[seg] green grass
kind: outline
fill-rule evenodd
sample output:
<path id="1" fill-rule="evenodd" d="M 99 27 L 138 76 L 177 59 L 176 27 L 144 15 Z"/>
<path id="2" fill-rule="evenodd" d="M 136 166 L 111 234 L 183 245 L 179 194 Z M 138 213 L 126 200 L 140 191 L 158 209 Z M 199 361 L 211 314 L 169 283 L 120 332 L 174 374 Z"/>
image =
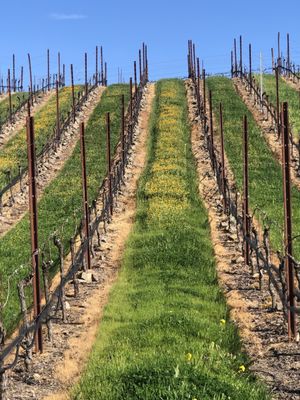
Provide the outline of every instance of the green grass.
<path id="1" fill-rule="evenodd" d="M 242 117 L 247 114 L 249 126 L 249 186 L 250 204 L 252 211 L 258 206 L 260 210 L 264 211 L 268 217 L 267 222 L 271 223 L 271 239 L 274 249 L 282 250 L 283 202 L 282 177 L 282 171 L 280 165 L 275 159 L 252 115 L 235 91 L 231 80 L 221 77 L 214 77 L 207 80 L 208 88 L 212 90 L 213 94 L 213 107 L 215 115 L 219 116 L 219 102 L 223 102 L 224 114 L 224 126 L 225 150 L 235 177 L 240 192 L 242 193 L 243 172 L 242 143 L 242 134 L 243 130 Z M 299 209 L 300 199 L 300 192 L 293 186 L 292 191 L 293 218 L 294 236 L 300 232 L 300 213 Z M 300 259 L 300 250 L 299 241 L 295 241 L 295 254 Z"/>
<path id="2" fill-rule="evenodd" d="M 70 239 L 74 234 L 75 223 L 79 222 L 82 212 L 81 208 L 82 200 L 80 147 L 78 142 L 73 153 L 58 176 L 46 189 L 38 205 L 39 227 L 39 236 L 40 248 L 44 244 L 49 242 L 54 264 L 51 274 L 55 272 L 58 258 L 51 241 L 47 238 L 56 230 L 66 249 Z M 111 126 L 112 150 L 119 139 L 121 114 L 121 94 L 125 94 L 125 99 L 128 103 L 129 95 L 129 85 L 112 85 L 105 90 L 101 100 L 96 107 L 86 127 L 86 148 L 89 202 L 96 198 L 99 187 L 106 173 L 105 120 L 105 115 L 108 110 L 111 114 Z M 11 290 L 8 304 L 3 313 L 4 324 L 9 334 L 15 326 L 20 316 L 19 304 L 16 289 L 16 285 L 21 277 L 27 276 L 29 269 L 30 246 L 29 223 L 28 214 L 17 225 L 0 240 L 0 272 L 5 291 L 4 298 L 7 290 L 6 285 L 8 276 L 21 265 L 24 265 L 24 269 L 18 272 L 11 281 Z M 47 246 L 46 253 L 50 251 Z"/>
<path id="3" fill-rule="evenodd" d="M 0 149 L 0 189 L 7 183 L 7 176 L 6 172 L 10 170 L 13 177 L 17 175 L 19 166 L 23 167 L 27 166 L 27 155 L 26 130 L 24 127 Z M 38 155 L 41 150 L 51 136 L 56 126 L 56 97 L 52 96 L 42 108 L 36 113 L 34 118 L 35 122 L 35 131 L 36 151 Z M 62 118 L 66 118 L 69 111 L 71 111 L 72 103 L 71 87 L 66 87 L 59 90 L 60 110 L 60 114 Z M 83 87 L 78 85 L 74 87 L 76 95 Z"/>
<path id="4" fill-rule="evenodd" d="M 177 80 L 165 80 L 157 83 L 155 103 L 151 118 L 151 138 L 149 144 L 149 159 L 147 167 L 139 183 L 137 213 L 134 228 L 127 243 L 121 270 L 117 281 L 112 290 L 87 367 L 80 382 L 73 391 L 73 399 L 112 400 L 195 399 L 199 400 L 244 399 L 269 399 L 262 387 L 248 372 L 248 361 L 241 352 L 239 339 L 234 325 L 229 321 L 228 310 L 217 281 L 215 263 L 208 225 L 208 216 L 198 196 L 195 165 L 191 150 L 184 82 Z M 246 365 L 246 373 L 239 372 L 240 365 Z"/>
<path id="5" fill-rule="evenodd" d="M 280 77 L 279 82 L 279 96 L 280 102 L 288 101 L 289 105 L 289 116 L 290 122 L 295 139 L 299 139 L 300 125 L 300 98 L 299 93 L 294 89 Z M 276 108 L 276 80 L 274 75 L 264 74 L 263 77 L 263 84 L 264 90 L 269 96 L 270 100 Z"/>
<path id="6" fill-rule="evenodd" d="M 1 101 L 0 102 L 0 127 L 5 124 L 8 120 L 9 116 L 9 99 L 8 95 Z M 29 93 L 27 92 L 19 92 L 17 93 L 13 93 L 11 97 L 12 105 L 12 109 L 13 111 L 14 107 L 18 107 L 20 103 L 24 100 L 29 98 Z"/>

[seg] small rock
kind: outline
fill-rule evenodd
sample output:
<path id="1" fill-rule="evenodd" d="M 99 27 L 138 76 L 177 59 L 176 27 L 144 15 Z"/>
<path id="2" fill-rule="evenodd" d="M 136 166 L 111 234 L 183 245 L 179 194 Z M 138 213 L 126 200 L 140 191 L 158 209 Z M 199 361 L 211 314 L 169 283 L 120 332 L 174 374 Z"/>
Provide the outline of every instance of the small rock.
<path id="1" fill-rule="evenodd" d="M 36 373 L 33 374 L 33 379 L 36 381 L 40 381 L 41 379 L 41 375 L 40 375 Z"/>
<path id="2" fill-rule="evenodd" d="M 227 239 L 231 241 L 235 241 L 236 239 L 237 238 L 231 235 L 229 235 L 228 234 Z"/>
<path id="3" fill-rule="evenodd" d="M 79 276 L 79 281 L 85 283 L 92 283 L 92 273 L 90 272 L 82 272 Z"/>
<path id="4" fill-rule="evenodd" d="M 86 283 L 98 282 L 98 278 L 95 276 L 94 271 L 90 270 L 88 270 L 80 273 L 78 279 L 79 277 L 79 282 Z"/>

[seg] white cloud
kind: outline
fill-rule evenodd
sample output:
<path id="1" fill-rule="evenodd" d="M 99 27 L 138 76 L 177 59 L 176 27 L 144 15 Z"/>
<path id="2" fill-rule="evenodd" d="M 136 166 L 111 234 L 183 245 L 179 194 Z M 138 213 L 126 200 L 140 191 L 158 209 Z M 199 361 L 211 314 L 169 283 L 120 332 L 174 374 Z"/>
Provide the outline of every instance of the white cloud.
<path id="1" fill-rule="evenodd" d="M 53 13 L 49 16 L 53 19 L 58 20 L 79 20 L 86 19 L 87 17 L 86 15 L 78 14 L 69 14 L 57 13 Z"/>

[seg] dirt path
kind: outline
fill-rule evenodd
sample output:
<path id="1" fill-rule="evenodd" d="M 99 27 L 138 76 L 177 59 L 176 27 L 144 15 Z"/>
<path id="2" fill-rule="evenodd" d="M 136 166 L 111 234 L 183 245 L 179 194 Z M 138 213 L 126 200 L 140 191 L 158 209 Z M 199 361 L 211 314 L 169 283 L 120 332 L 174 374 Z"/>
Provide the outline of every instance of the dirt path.
<path id="1" fill-rule="evenodd" d="M 244 85 L 239 78 L 234 78 L 234 84 L 236 91 L 252 114 L 257 124 L 261 130 L 269 146 L 277 161 L 282 165 L 282 144 L 281 140 L 278 140 L 271 117 L 267 118 L 265 114 L 261 112 L 259 104 L 254 105 L 254 99 L 251 94 L 247 90 Z M 291 157 L 291 176 L 292 182 L 300 191 L 300 177 L 298 173 L 299 160 L 298 155 L 294 154 L 296 155 Z"/>
<path id="2" fill-rule="evenodd" d="M 27 107 L 24 107 L 16 114 L 12 123 L 8 122 L 3 127 L 0 134 L 0 148 L 2 147 L 22 129 L 26 124 L 26 118 L 28 114 Z M 45 93 L 46 94 L 40 93 L 36 100 L 33 107 L 31 109 L 31 115 L 34 116 L 41 108 L 45 106 L 45 105 L 55 93 L 55 89 L 50 91 Z"/>
<path id="3" fill-rule="evenodd" d="M 54 339 L 52 345 L 46 340 L 45 345 L 45 352 L 40 356 L 34 357 L 32 371 L 26 373 L 22 362 L 9 377 L 8 397 L 15 400 L 40 399 L 48 400 L 69 399 L 68 390 L 77 382 L 86 363 L 98 330 L 104 307 L 107 303 L 110 289 L 116 280 L 125 244 L 133 224 L 136 207 L 136 193 L 138 180 L 146 163 L 148 128 L 150 112 L 155 92 L 155 84 L 149 84 L 144 95 L 138 126 L 134 134 L 134 143 L 128 166 L 126 170 L 125 181 L 122 191 L 118 199 L 112 222 L 108 225 L 107 234 L 102 233 L 102 242 L 101 249 L 97 251 L 93 263 L 93 274 L 96 282 L 80 284 L 80 292 L 78 297 L 74 298 L 72 284 L 68 285 L 66 290 L 68 306 L 68 321 L 64 324 L 59 320 L 53 322 Z"/>
<path id="4" fill-rule="evenodd" d="M 190 119 L 192 123 L 192 148 L 196 162 L 199 180 L 199 192 L 208 212 L 211 231 L 211 236 L 214 248 L 219 281 L 229 306 L 231 319 L 235 322 L 239 330 L 243 346 L 252 361 L 250 369 L 269 386 L 275 399 L 286 400 L 295 400 L 300 398 L 299 371 L 300 361 L 299 344 L 287 342 L 286 325 L 281 311 L 271 311 L 270 295 L 265 281 L 262 290 L 258 290 L 258 281 L 256 276 L 251 274 L 250 269 L 244 266 L 241 246 L 236 239 L 236 233 L 235 229 L 228 230 L 227 218 L 221 211 L 221 200 L 205 143 L 201 125 L 196 117 L 191 86 L 187 85 L 189 112 Z M 229 170 L 229 163 L 225 160 L 227 170 Z M 218 136 L 214 138 L 218 143 Z"/>
<path id="5" fill-rule="evenodd" d="M 41 198 L 46 187 L 55 179 L 62 169 L 65 163 L 71 155 L 79 139 L 79 123 L 82 121 L 87 122 L 99 101 L 105 88 L 101 87 L 97 87 L 90 95 L 87 101 L 84 105 L 81 111 L 77 115 L 75 123 L 72 123 L 68 129 L 64 134 L 64 139 L 59 147 L 55 151 L 53 150 L 49 158 L 42 163 L 38 163 L 38 168 L 39 174 L 37 178 L 38 196 L 39 200 Z M 27 182 L 27 175 L 23 179 L 26 183 L 23 187 L 23 191 L 21 192 L 19 183 L 13 187 L 14 202 L 11 202 L 9 191 L 3 198 L 3 204 L 2 215 L 0 215 L 0 239 L 22 219 L 28 210 L 28 199 L 29 189 Z"/>

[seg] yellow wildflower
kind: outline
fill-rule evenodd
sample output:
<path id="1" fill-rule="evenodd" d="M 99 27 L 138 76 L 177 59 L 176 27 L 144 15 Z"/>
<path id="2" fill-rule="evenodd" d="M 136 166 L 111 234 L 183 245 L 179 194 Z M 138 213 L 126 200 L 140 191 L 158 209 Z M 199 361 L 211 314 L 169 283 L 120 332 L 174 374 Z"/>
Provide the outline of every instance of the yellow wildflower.
<path id="1" fill-rule="evenodd" d="M 239 368 L 239 372 L 241 373 L 245 372 L 246 368 L 244 365 L 241 365 Z"/>

